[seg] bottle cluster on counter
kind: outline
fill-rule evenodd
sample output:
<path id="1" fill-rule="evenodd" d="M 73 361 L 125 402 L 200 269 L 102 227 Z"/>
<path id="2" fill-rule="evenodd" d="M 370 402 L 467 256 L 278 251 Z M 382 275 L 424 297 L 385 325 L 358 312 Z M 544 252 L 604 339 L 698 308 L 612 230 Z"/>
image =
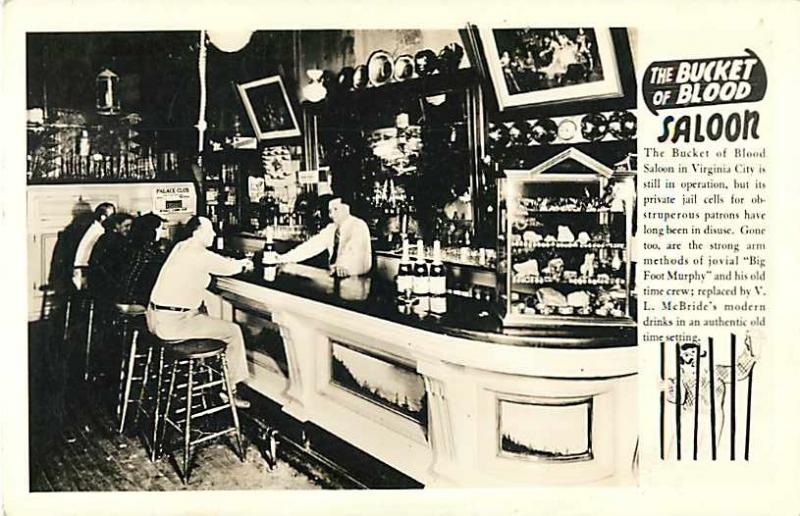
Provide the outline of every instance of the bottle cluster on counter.
<path id="1" fill-rule="evenodd" d="M 487 269 L 494 269 L 496 265 L 497 255 L 497 250 L 490 248 L 477 248 L 464 246 L 458 247 L 443 247 L 439 243 L 439 256 L 444 263 L 455 265 L 463 265 L 486 268 Z M 423 254 L 432 260 L 434 253 L 433 247 L 427 247 L 423 245 Z M 403 251 L 393 250 L 392 253 L 402 254 Z"/>
<path id="2" fill-rule="evenodd" d="M 445 313 L 447 309 L 446 287 L 447 275 L 447 270 L 441 258 L 441 246 L 438 240 L 433 242 L 433 258 L 431 264 L 427 261 L 422 240 L 418 240 L 416 244 L 416 259 L 412 262 L 410 254 L 410 245 L 408 240 L 403 240 L 402 254 L 395 281 L 397 294 L 401 301 L 401 311 L 411 307 L 417 313 L 424 313 L 429 312 L 437 314 Z"/>

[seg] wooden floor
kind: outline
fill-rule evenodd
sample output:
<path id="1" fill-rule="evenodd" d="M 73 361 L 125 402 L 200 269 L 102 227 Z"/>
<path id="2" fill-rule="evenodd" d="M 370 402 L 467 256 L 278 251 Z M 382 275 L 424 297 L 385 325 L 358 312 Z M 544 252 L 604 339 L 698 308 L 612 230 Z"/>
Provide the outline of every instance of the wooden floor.
<path id="1" fill-rule="evenodd" d="M 87 383 L 70 372 L 75 367 L 61 367 L 65 363 L 76 362 L 74 354 L 51 337 L 52 331 L 45 322 L 30 325 L 30 488 L 31 492 L 54 491 L 139 491 L 277 489 L 318 489 L 330 486 L 324 476 L 315 474 L 314 469 L 291 455 L 284 454 L 295 466 L 280 458 L 272 472 L 257 446 L 247 439 L 246 461 L 241 462 L 225 438 L 196 451 L 189 485 L 183 485 L 170 457 L 151 464 L 140 440 L 132 435 L 121 435 L 116 432 L 116 419 L 112 416 L 113 382 Z"/>

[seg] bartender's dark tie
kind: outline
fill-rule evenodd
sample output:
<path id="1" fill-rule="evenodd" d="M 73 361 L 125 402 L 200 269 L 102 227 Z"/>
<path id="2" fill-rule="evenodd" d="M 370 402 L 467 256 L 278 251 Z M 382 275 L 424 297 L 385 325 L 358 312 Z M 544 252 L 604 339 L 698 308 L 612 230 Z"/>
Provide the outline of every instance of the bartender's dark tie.
<path id="1" fill-rule="evenodd" d="M 329 261 L 329 265 L 335 265 L 338 254 L 338 249 L 340 241 L 340 229 L 337 227 L 335 231 L 333 246 L 333 249 Z"/>

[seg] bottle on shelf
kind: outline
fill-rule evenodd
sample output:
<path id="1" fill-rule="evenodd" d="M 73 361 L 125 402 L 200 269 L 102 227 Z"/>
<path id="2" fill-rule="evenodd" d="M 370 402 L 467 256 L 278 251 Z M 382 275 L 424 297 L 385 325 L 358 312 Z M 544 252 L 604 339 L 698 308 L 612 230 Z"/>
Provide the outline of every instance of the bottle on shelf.
<path id="1" fill-rule="evenodd" d="M 224 223 L 221 219 L 218 224 L 215 240 L 215 249 L 220 250 L 224 250 L 224 234 L 223 236 Z"/>
<path id="2" fill-rule="evenodd" d="M 404 298 L 410 298 L 413 290 L 414 267 L 410 257 L 410 245 L 408 240 L 404 238 L 402 246 L 402 256 L 398 268 L 398 272 L 395 279 L 397 295 Z"/>
<path id="3" fill-rule="evenodd" d="M 277 274 L 277 254 L 274 247 L 274 232 L 272 227 L 268 226 L 266 229 L 266 240 L 263 249 L 262 259 L 263 275 L 264 280 L 269 282 L 274 281 Z"/>
<path id="4" fill-rule="evenodd" d="M 613 271 L 619 271 L 622 266 L 621 253 L 619 250 L 614 250 L 613 253 L 613 257 L 610 264 Z"/>
<path id="5" fill-rule="evenodd" d="M 421 304 L 427 305 L 429 290 L 429 269 L 424 252 L 423 242 L 420 238 L 417 242 L 417 256 L 413 271 L 412 290 L 415 297 L 419 298 Z"/>
<path id="6" fill-rule="evenodd" d="M 80 157 L 85 158 L 90 155 L 90 142 L 88 132 L 86 129 L 82 130 L 78 145 L 78 153 Z"/>
<path id="7" fill-rule="evenodd" d="M 470 249 L 471 243 L 470 234 L 469 230 L 465 230 L 462 245 L 459 250 L 459 255 L 460 261 L 466 263 L 470 263 Z"/>
<path id="8" fill-rule="evenodd" d="M 433 244 L 433 261 L 429 269 L 429 285 L 430 311 L 434 313 L 443 313 L 447 311 L 446 285 L 447 273 L 445 266 L 441 259 L 441 246 L 439 240 L 435 240 Z"/>

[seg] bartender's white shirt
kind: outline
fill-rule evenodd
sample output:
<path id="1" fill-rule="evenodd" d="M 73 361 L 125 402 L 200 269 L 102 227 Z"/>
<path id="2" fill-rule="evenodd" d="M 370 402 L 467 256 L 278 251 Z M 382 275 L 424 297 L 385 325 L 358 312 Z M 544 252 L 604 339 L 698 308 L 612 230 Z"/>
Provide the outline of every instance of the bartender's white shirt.
<path id="1" fill-rule="evenodd" d="M 93 248 L 100 237 L 105 232 L 104 228 L 100 222 L 95 220 L 89 227 L 84 234 L 78 246 L 74 261 L 74 267 L 88 267 L 90 258 Z"/>
<path id="2" fill-rule="evenodd" d="M 335 264 L 346 268 L 351 275 L 361 275 L 370 271 L 372 264 L 371 240 L 368 226 L 363 220 L 350 214 L 341 224 L 337 257 Z M 330 223 L 316 235 L 285 254 L 284 259 L 289 262 L 301 262 L 328 250 L 328 256 L 332 256 L 335 238 L 336 227 L 335 223 Z"/>
<path id="3" fill-rule="evenodd" d="M 198 308 L 202 303 L 206 289 L 210 282 L 212 275 L 225 276 L 236 274 L 242 271 L 241 261 L 221 256 L 199 245 L 190 239 L 177 244 L 170 253 L 159 274 L 151 294 L 151 302 L 163 306 L 193 309 Z"/>

